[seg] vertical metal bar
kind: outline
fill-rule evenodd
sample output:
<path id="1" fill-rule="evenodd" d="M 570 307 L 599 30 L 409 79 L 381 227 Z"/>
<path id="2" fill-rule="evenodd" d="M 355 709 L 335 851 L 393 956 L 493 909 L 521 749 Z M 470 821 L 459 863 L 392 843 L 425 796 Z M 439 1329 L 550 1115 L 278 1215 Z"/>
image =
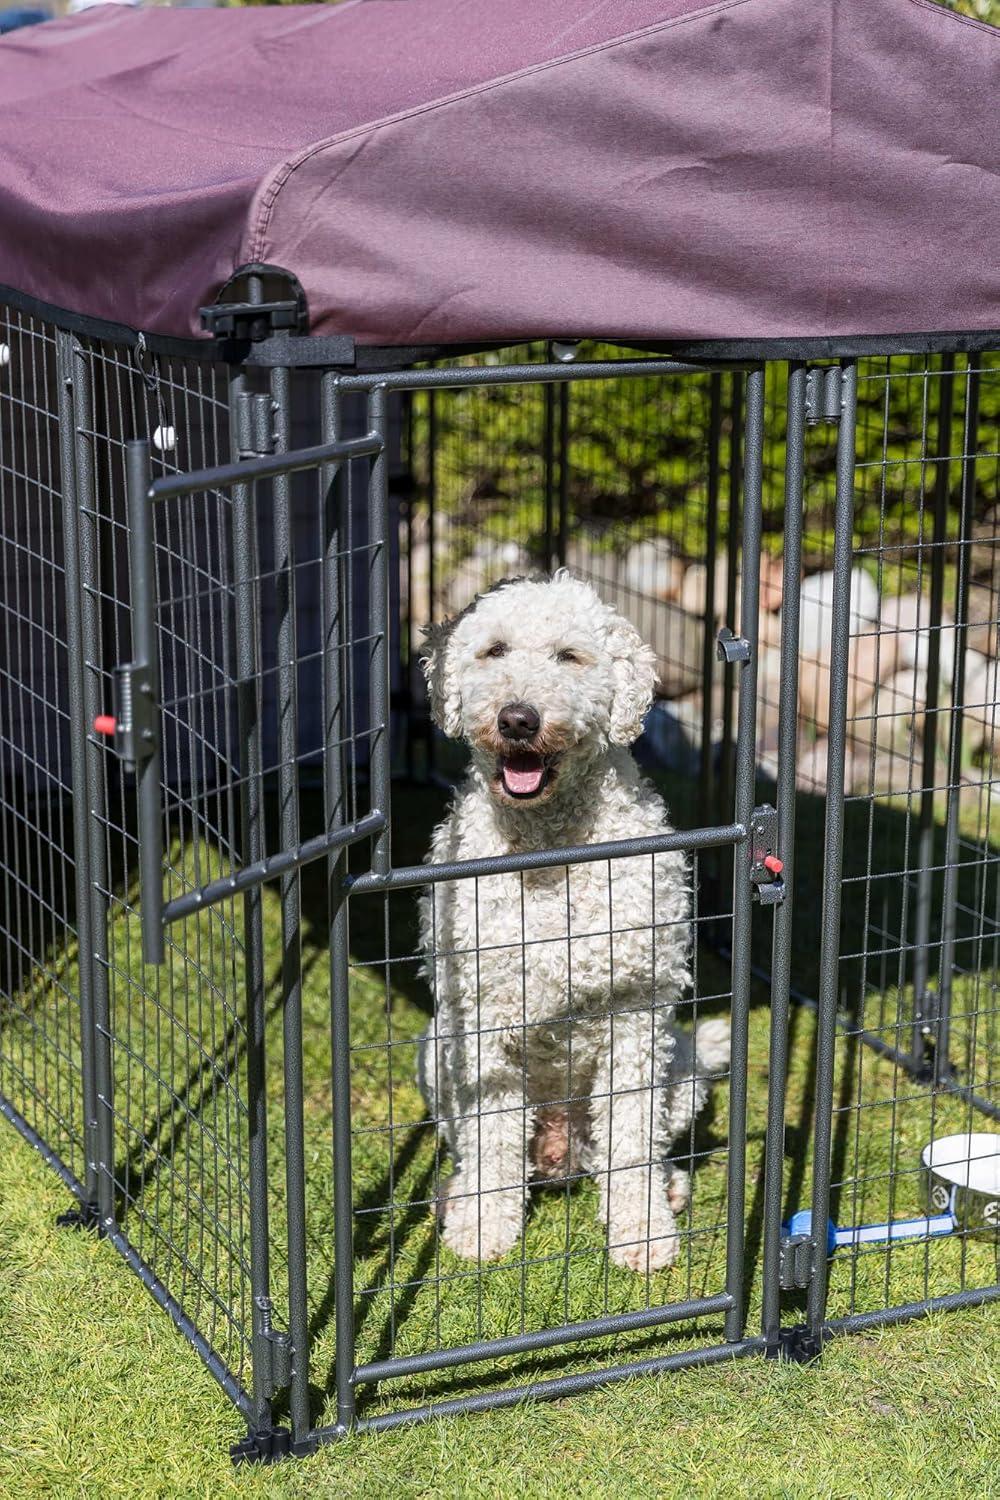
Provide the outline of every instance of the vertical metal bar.
<path id="1" fill-rule="evenodd" d="M 427 405 L 427 475 L 426 487 L 428 540 L 428 623 L 434 620 L 436 608 L 436 533 L 437 467 L 437 393 L 432 389 L 426 393 Z M 427 722 L 427 774 L 433 773 L 436 761 L 436 745 L 434 724 L 428 711 Z"/>
<path id="2" fill-rule="evenodd" d="M 75 338 L 72 345 L 72 386 L 79 555 L 80 614 L 83 673 L 83 720 L 88 732 L 85 762 L 85 787 L 87 827 L 87 862 L 89 866 L 89 951 L 81 951 L 81 965 L 89 968 L 93 1019 L 94 1073 L 96 1092 L 96 1159 L 99 1226 L 102 1233 L 116 1224 L 113 1099 L 108 949 L 108 865 L 105 832 L 107 821 L 106 751 L 91 730 L 96 716 L 104 711 L 100 576 L 100 526 L 97 511 L 91 362 L 86 351 Z"/>
<path id="3" fill-rule="evenodd" d="M 348 905 L 345 889 L 346 857 L 342 851 L 328 860 L 328 913 L 330 937 L 332 1132 L 334 1209 L 335 1382 L 339 1425 L 347 1429 L 355 1422 L 355 1391 L 353 1381 L 355 1358 L 351 1081 L 351 1038 L 349 1008 Z M 324 516 L 323 613 L 324 701 L 324 808 L 326 830 L 331 833 L 345 822 L 344 792 L 342 768 L 344 651 L 350 641 L 341 576 L 340 551 L 347 533 L 343 517 L 343 491 L 338 464 L 329 464 L 320 471 Z M 335 374 L 324 373 L 321 385 L 322 441 L 336 441 L 341 435 L 340 395 Z"/>
<path id="4" fill-rule="evenodd" d="M 556 393 L 553 384 L 545 384 L 543 390 L 543 526 L 544 568 L 549 571 L 552 567 L 554 551 L 556 465 L 555 460 L 555 415 Z"/>
<path id="5" fill-rule="evenodd" d="M 558 388 L 559 438 L 559 467 L 558 502 L 556 525 L 556 550 L 555 563 L 558 568 L 566 565 L 568 534 L 568 491 L 570 468 L 570 383 L 564 382 Z"/>
<path id="6" fill-rule="evenodd" d="M 748 840 L 734 858 L 730 1108 L 728 1174 L 727 1267 L 726 1289 L 734 1300 L 726 1316 L 725 1333 L 730 1343 L 740 1339 L 745 1321 L 744 1290 L 746 1126 L 748 1030 L 750 1004 L 752 889 L 749 877 L 750 851 Z M 740 685 L 735 772 L 735 819 L 749 831 L 755 798 L 757 653 L 762 505 L 762 473 L 764 430 L 764 369 L 750 371 L 746 378 L 746 432 L 744 469 L 743 576 L 741 607 L 741 634 L 750 643 L 750 659 L 743 664 Z"/>
<path id="7" fill-rule="evenodd" d="M 159 667 L 156 628 L 156 576 L 153 509 L 148 493 L 152 478 L 149 442 L 133 439 L 126 444 L 126 467 L 133 660 L 145 668 L 154 712 L 159 713 Z M 163 900 L 163 822 L 161 792 L 162 766 L 159 728 L 157 724 L 150 753 L 137 760 L 136 769 L 139 841 L 141 942 L 144 963 L 159 964 L 164 961 Z"/>
<path id="8" fill-rule="evenodd" d="M 948 794 L 940 972 L 934 1057 L 935 1083 L 945 1083 L 951 1071 L 949 1056 L 951 1007 L 953 986 L 959 877 L 959 828 L 968 616 L 970 558 L 976 485 L 976 452 L 979 422 L 979 372 L 970 356 L 967 378 L 963 446 L 957 580 L 955 658 L 948 764 Z"/>
<path id="9" fill-rule="evenodd" d="M 854 361 L 842 362 L 842 398 L 836 460 L 836 497 L 835 501 L 827 792 L 823 869 L 824 883 L 818 1000 L 812 1224 L 824 1226 L 829 1218 L 836 1029 L 837 1022 L 843 853 L 846 730 L 849 668 L 851 567 L 852 562 L 857 371 Z M 820 1234 L 808 1296 L 807 1317 L 815 1336 L 820 1338 L 825 1314 L 828 1278 L 825 1245 Z"/>
<path id="10" fill-rule="evenodd" d="M 729 450 L 726 594 L 725 622 L 731 627 L 735 627 L 740 549 L 740 482 L 742 466 L 743 426 L 742 375 L 734 373 L 732 377 L 730 446 Z M 731 816 L 733 783 L 733 695 L 735 666 L 727 661 L 723 667 L 723 717 L 722 752 L 719 781 L 720 794 L 719 821 L 724 823 Z"/>
<path id="11" fill-rule="evenodd" d="M 780 1327 L 780 1241 L 784 1163 L 785 1095 L 788 1057 L 788 1022 L 793 931 L 794 854 L 798 728 L 798 674 L 805 426 L 806 367 L 797 361 L 788 367 L 782 613 L 778 726 L 777 846 L 784 865 L 785 898 L 774 910 L 766 1143 L 763 1201 L 763 1285 L 762 1330 L 769 1344 L 776 1343 Z"/>
<path id="12" fill-rule="evenodd" d="M 243 900 L 245 959 L 250 1275 L 253 1310 L 253 1391 L 256 1426 L 270 1427 L 272 1393 L 268 1339 L 270 1315 L 268 1180 L 265 1057 L 265 993 L 262 894 L 259 886 L 246 891 Z M 260 670 L 258 641 L 259 619 L 259 572 L 255 489 L 251 484 L 238 484 L 231 490 L 237 720 L 240 790 L 241 849 L 244 865 L 264 857 L 264 815 L 262 795 L 262 750 L 259 699 Z M 248 393 L 248 378 L 242 367 L 234 367 L 229 378 L 230 440 L 233 459 L 250 449 L 250 434 L 240 431 L 246 405 L 239 399 Z"/>
<path id="13" fill-rule="evenodd" d="M 702 715 L 698 801 L 700 825 L 706 826 L 710 819 L 712 776 L 712 736 L 713 714 L 712 688 L 715 669 L 716 634 L 715 629 L 716 603 L 715 579 L 718 542 L 718 520 L 722 376 L 714 372 L 709 378 L 709 402 L 705 550 L 706 580 L 702 661 Z"/>
<path id="14" fill-rule="evenodd" d="M 917 848 L 913 975 L 913 1014 L 912 1057 L 914 1069 L 921 1071 L 928 1062 L 928 1043 L 935 1028 L 936 998 L 929 991 L 931 927 L 934 875 L 934 798 L 939 718 L 941 627 L 943 607 L 945 546 L 947 538 L 947 515 L 950 486 L 950 455 L 955 356 L 942 355 L 935 457 L 934 510 L 931 557 L 931 585 L 929 607 L 926 697 L 921 778 L 921 794 Z"/>
<path id="15" fill-rule="evenodd" d="M 292 870 L 281 877 L 284 1118 L 287 1229 L 288 1328 L 293 1350 L 290 1398 L 293 1443 L 304 1443 L 310 1429 L 309 1382 L 309 1324 L 307 1290 L 304 1088 L 301 940 L 301 888 L 299 871 Z M 282 849 L 295 849 L 300 842 L 298 775 L 297 625 L 291 475 L 275 477 L 272 494 L 277 635 L 279 841 Z M 270 379 L 276 452 L 288 452 L 290 445 L 291 382 L 288 368 L 274 368 Z"/>
<path id="16" fill-rule="evenodd" d="M 389 619 L 388 596 L 389 539 L 388 474 L 388 395 L 385 387 L 376 387 L 369 396 L 370 431 L 377 432 L 383 443 L 382 451 L 371 461 L 369 483 L 369 578 L 368 601 L 370 779 L 372 809 L 388 814 L 390 802 L 391 744 L 389 729 Z M 387 820 L 385 829 L 373 840 L 372 869 L 379 874 L 388 871 L 391 855 L 391 835 Z"/>
<path id="17" fill-rule="evenodd" d="M 56 329 L 58 400 L 68 678 L 69 743 L 72 787 L 73 851 L 75 882 L 76 929 L 78 942 L 81 1081 L 85 1166 L 85 1218 L 97 1214 L 97 1095 L 93 998 L 91 883 L 88 840 L 89 836 L 87 762 L 88 723 L 86 717 L 84 656 L 82 643 L 78 500 L 76 491 L 75 430 L 73 399 L 73 335 Z"/>

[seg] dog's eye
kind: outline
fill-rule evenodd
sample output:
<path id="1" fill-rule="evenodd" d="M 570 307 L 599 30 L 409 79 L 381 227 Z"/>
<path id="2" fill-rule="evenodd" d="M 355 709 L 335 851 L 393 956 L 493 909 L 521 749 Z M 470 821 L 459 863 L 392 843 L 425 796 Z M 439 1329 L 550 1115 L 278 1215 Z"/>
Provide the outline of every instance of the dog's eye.
<path id="1" fill-rule="evenodd" d="M 496 642 L 483 654 L 485 658 L 497 659 L 506 656 L 509 648 L 505 642 Z"/>
<path id="2" fill-rule="evenodd" d="M 567 648 L 560 650 L 557 654 L 557 661 L 561 663 L 574 664 L 580 664 L 581 659 L 577 653 L 571 649 Z"/>

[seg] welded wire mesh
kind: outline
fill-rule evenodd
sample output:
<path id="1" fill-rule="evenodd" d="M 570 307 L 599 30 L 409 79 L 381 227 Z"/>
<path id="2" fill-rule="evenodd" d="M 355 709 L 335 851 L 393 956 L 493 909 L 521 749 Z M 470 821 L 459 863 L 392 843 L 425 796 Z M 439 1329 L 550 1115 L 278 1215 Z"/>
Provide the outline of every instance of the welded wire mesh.
<path id="1" fill-rule="evenodd" d="M 0 725 L 0 883 L 0 1096 L 82 1184 L 85 1174 L 84 1123 L 79 1016 L 76 991 L 77 955 L 72 804 L 74 790 L 69 748 L 70 672 L 67 643 L 59 384 L 55 330 L 26 314 L 0 306 Z"/>

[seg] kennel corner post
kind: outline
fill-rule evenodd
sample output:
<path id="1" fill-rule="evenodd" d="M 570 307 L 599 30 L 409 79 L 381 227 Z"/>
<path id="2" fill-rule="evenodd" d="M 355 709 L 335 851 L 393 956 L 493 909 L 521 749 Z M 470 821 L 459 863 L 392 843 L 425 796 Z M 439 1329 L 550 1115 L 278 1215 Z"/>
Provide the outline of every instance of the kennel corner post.
<path id="1" fill-rule="evenodd" d="M 82 640 L 82 597 L 79 546 L 79 514 L 76 481 L 76 455 L 73 395 L 74 377 L 73 335 L 58 328 L 55 333 L 56 346 L 67 648 L 70 769 L 73 792 L 72 805 L 79 1002 L 81 1082 L 85 1170 L 79 1222 L 87 1225 L 98 1222 L 99 1153 L 97 1116 L 98 1112 L 93 999 L 91 881 L 88 844 L 89 832 L 87 773 L 89 727 L 86 715 L 86 676 Z"/>
<path id="2" fill-rule="evenodd" d="M 282 1004 L 285 1168 L 286 1180 L 288 1330 L 292 1352 L 289 1401 L 293 1446 L 307 1441 L 310 1428 L 309 1389 L 309 1328 L 307 1284 L 303 1016 L 301 944 L 301 879 L 298 869 L 290 869 L 280 879 L 282 938 L 281 982 Z M 273 560 L 277 614 L 278 782 L 280 848 L 296 849 L 300 842 L 298 769 L 297 624 L 291 476 L 283 473 L 272 480 Z M 289 369 L 278 366 L 271 371 L 270 385 L 275 453 L 288 453 L 290 446 L 291 382 Z"/>
<path id="3" fill-rule="evenodd" d="M 816 1344 L 822 1341 L 828 1284 L 825 1228 L 830 1215 L 831 1161 L 840 961 L 840 942 L 845 796 L 845 780 L 853 546 L 857 366 L 853 359 L 841 363 L 841 409 L 837 435 L 828 746 L 828 765 L 823 869 L 824 873 L 818 996 L 813 1187 L 811 1208 L 814 1231 L 813 1267 L 808 1289 L 807 1322 Z"/>
<path id="4" fill-rule="evenodd" d="M 791 964 L 795 933 L 793 924 L 799 645 L 807 370 L 803 362 L 791 362 L 788 373 L 784 514 L 784 539 L 778 719 L 777 846 L 784 863 L 785 899 L 774 908 L 773 947 L 771 976 L 768 1097 L 764 1171 L 762 1331 L 770 1350 L 778 1345 L 781 1318 L 780 1275 L 782 1197 L 784 1182 L 784 1138 Z"/>
<path id="5" fill-rule="evenodd" d="M 926 684 L 926 703 L 921 770 L 921 789 L 916 864 L 917 873 L 914 922 L 913 995 L 913 1028 L 911 1042 L 911 1067 L 918 1077 L 947 1065 L 945 1060 L 930 1056 L 935 1050 L 939 997 L 930 989 L 931 949 L 937 946 L 931 935 L 933 895 L 936 874 L 934 805 L 939 731 L 941 676 L 941 642 L 950 478 L 951 435 L 954 391 L 955 356 L 947 353 L 941 357 L 938 391 L 937 429 L 934 456 L 933 508 Z"/>
<path id="6" fill-rule="evenodd" d="M 755 799 L 757 654 L 762 513 L 765 370 L 763 366 L 750 370 L 746 377 L 746 401 L 743 491 L 743 579 L 741 601 L 741 634 L 749 646 L 749 657 L 741 666 L 735 770 L 735 820 L 745 831 L 734 862 L 733 901 L 731 1043 L 726 1291 L 732 1299 L 725 1321 L 725 1339 L 734 1344 L 742 1338 L 745 1320 L 745 1199 L 748 1038 L 751 979 L 751 936 L 753 892 L 750 877 L 750 834 Z"/>
<path id="7" fill-rule="evenodd" d="M 722 376 L 716 371 L 708 376 L 708 393 L 709 397 L 705 532 L 705 602 L 702 641 L 702 712 L 698 798 L 698 821 L 703 827 L 711 821 L 713 771 L 713 724 L 714 720 L 713 687 L 716 654 L 715 625 L 717 613 L 716 588 L 716 557 L 719 531 L 720 451 L 722 403 Z"/>
<path id="8" fill-rule="evenodd" d="M 331 1025 L 332 1152 L 334 1215 L 334 1309 L 335 1343 L 334 1370 L 338 1430 L 348 1431 L 356 1422 L 355 1367 L 352 1127 L 351 1094 L 351 1035 L 349 1005 L 349 914 L 346 890 L 347 858 L 344 849 L 330 854 L 327 863 Z M 324 824 L 330 835 L 347 821 L 344 780 L 343 751 L 347 722 L 345 707 L 346 653 L 353 638 L 349 622 L 351 592 L 347 585 L 352 557 L 343 555 L 351 537 L 346 515 L 348 470 L 338 461 L 321 466 L 320 495 L 323 517 L 322 634 L 324 745 Z M 321 378 L 321 441 L 338 442 L 342 431 L 342 394 L 336 374 L 326 371 Z"/>
<path id="9" fill-rule="evenodd" d="M 81 943 L 80 966 L 88 972 L 91 996 L 97 1197 L 98 1228 L 102 1234 L 114 1230 L 116 1223 L 111 1005 L 110 999 L 109 932 L 110 909 L 108 860 L 105 834 L 108 812 L 106 750 L 91 728 L 105 706 L 100 554 L 101 524 L 97 497 L 92 353 L 74 336 L 70 347 L 75 488 L 84 730 L 86 736 L 83 789 L 87 827 L 85 858 L 88 878 L 89 949 L 85 952 Z"/>
<path id="10" fill-rule="evenodd" d="M 246 974 L 246 1050 L 250 1279 L 252 1305 L 253 1427 L 262 1431 L 271 1428 L 270 1292 L 265 1024 L 266 1012 L 262 894 L 259 884 L 243 892 L 243 919 Z M 246 482 L 232 485 L 231 495 L 237 734 L 240 783 L 239 808 L 242 863 L 254 865 L 264 858 L 262 751 L 259 694 L 260 667 L 259 632 L 259 570 L 255 484 Z M 230 448 L 234 461 L 251 450 L 252 434 L 245 431 L 249 382 L 243 366 L 232 366 L 229 378 Z"/>

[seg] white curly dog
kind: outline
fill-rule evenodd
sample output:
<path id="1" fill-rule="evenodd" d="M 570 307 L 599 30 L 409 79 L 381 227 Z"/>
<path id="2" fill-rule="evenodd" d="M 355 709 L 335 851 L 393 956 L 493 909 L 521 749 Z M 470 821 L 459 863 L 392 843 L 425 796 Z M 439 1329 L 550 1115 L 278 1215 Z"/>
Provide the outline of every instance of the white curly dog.
<path id="1" fill-rule="evenodd" d="M 636 1271 L 669 1267 L 680 1249 L 675 1216 L 689 1201 L 689 1179 L 667 1157 L 708 1097 L 709 1079 L 729 1067 L 729 1027 L 723 1020 L 701 1023 L 693 1040 L 673 1026 L 675 1004 L 690 982 L 690 879 L 683 854 L 671 852 L 437 883 L 421 897 L 421 938 L 436 1014 L 420 1048 L 420 1084 L 455 1164 L 442 1198 L 445 1243 L 457 1254 L 486 1261 L 505 1255 L 521 1236 L 532 1175 L 553 1178 L 583 1170 L 596 1178 L 611 1259 Z M 424 661 L 433 718 L 447 735 L 467 740 L 472 760 L 448 816 L 434 834 L 428 862 L 437 863 L 653 835 L 668 830 L 666 805 L 636 767 L 628 748 L 639 734 L 655 688 L 654 654 L 633 628 L 584 582 L 560 571 L 550 579 L 504 580 L 453 620 L 429 629 Z"/>

